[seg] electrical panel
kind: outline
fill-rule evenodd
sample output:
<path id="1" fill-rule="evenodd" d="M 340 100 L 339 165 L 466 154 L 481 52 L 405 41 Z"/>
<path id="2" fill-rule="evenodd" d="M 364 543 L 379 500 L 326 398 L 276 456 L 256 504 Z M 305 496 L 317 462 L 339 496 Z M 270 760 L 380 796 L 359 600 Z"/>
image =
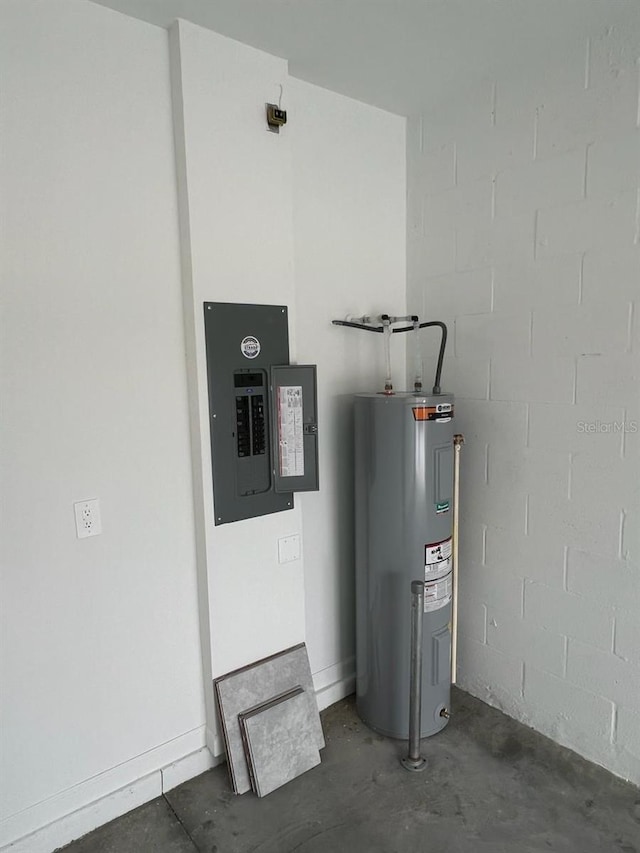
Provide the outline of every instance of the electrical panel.
<path id="1" fill-rule="evenodd" d="M 318 490 L 316 365 L 289 365 L 288 314 L 286 306 L 206 302 L 204 306 L 215 524 L 221 524 L 293 508 L 293 491 Z"/>

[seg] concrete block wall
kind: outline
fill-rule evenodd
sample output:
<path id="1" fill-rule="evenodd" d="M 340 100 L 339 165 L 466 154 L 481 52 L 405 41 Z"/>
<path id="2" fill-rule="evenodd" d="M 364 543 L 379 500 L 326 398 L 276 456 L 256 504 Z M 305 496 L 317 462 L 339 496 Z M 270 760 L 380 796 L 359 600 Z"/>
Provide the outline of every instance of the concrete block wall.
<path id="1" fill-rule="evenodd" d="M 465 436 L 461 490 L 460 686 L 616 773 L 640 784 L 640 432 L 640 126 L 639 85 L 640 23 L 635 33 L 616 28 L 614 3 L 611 26 L 587 42 L 568 44 L 563 65 L 536 76 L 515 68 L 502 78 L 481 82 L 439 108 L 408 120 L 408 310 L 450 322 L 452 336 L 442 384 L 457 395 L 456 425 Z M 436 341 L 425 346 L 425 371 L 433 370 Z"/>

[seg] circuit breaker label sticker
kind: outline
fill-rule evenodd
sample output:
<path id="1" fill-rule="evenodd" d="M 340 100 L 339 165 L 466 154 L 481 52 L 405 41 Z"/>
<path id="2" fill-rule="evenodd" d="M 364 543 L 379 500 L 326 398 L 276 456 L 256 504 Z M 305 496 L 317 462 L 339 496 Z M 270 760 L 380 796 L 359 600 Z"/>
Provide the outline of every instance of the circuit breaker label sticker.
<path id="1" fill-rule="evenodd" d="M 450 573 L 444 577 L 431 581 L 425 581 L 424 612 L 429 612 L 434 611 L 446 606 L 451 601 L 452 595 L 452 574 Z"/>
<path id="2" fill-rule="evenodd" d="M 440 542 L 429 544 L 425 546 L 425 565 L 430 566 L 442 562 L 451 558 L 452 554 L 452 539 L 450 536 L 449 538 Z"/>
<path id="3" fill-rule="evenodd" d="M 260 353 L 261 349 L 261 345 L 258 339 L 253 336 L 246 336 L 241 342 L 240 346 L 242 354 L 249 359 L 255 359 Z"/>
<path id="4" fill-rule="evenodd" d="M 278 391 L 278 429 L 279 451 L 279 468 L 281 477 L 295 477 L 304 475 L 303 407 L 302 386 L 279 386 Z"/>

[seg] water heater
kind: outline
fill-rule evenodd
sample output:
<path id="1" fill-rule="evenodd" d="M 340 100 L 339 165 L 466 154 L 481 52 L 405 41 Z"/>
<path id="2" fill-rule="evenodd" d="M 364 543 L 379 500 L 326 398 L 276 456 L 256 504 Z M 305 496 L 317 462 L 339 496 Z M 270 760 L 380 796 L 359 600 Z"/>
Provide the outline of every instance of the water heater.
<path id="1" fill-rule="evenodd" d="M 434 734 L 446 725 L 450 700 L 451 664 L 453 491 L 453 396 L 445 394 L 398 393 L 394 394 L 368 393 L 355 396 L 356 607 L 357 711 L 365 723 L 375 731 L 394 738 L 407 739 L 409 726 L 410 632 L 411 581 L 424 579 L 425 589 L 422 635 L 422 701 L 420 737 Z"/>

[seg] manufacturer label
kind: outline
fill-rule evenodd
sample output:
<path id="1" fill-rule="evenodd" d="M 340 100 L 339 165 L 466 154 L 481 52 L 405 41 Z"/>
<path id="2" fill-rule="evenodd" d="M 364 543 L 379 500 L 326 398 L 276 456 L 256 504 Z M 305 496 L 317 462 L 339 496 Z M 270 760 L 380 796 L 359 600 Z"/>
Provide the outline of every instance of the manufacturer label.
<path id="1" fill-rule="evenodd" d="M 278 391 L 278 426 L 280 477 L 304 476 L 303 405 L 302 386 L 279 386 Z"/>
<path id="2" fill-rule="evenodd" d="M 448 511 L 450 507 L 449 501 L 442 501 L 444 502 L 439 502 L 435 504 L 436 513 L 442 513 Z"/>
<path id="3" fill-rule="evenodd" d="M 243 356 L 249 359 L 253 359 L 258 356 L 261 350 L 261 346 L 259 340 L 253 336 L 246 336 L 241 342 L 240 346 Z"/>
<path id="4" fill-rule="evenodd" d="M 452 576 L 450 572 L 444 577 L 435 580 L 425 581 L 424 612 L 429 612 L 434 611 L 446 606 L 451 601 L 452 595 Z"/>
<path id="5" fill-rule="evenodd" d="M 453 405 L 448 403 L 443 403 L 435 406 L 416 406 L 412 407 L 413 416 L 416 421 L 431 421 L 450 422 L 453 416 L 454 410 Z"/>

